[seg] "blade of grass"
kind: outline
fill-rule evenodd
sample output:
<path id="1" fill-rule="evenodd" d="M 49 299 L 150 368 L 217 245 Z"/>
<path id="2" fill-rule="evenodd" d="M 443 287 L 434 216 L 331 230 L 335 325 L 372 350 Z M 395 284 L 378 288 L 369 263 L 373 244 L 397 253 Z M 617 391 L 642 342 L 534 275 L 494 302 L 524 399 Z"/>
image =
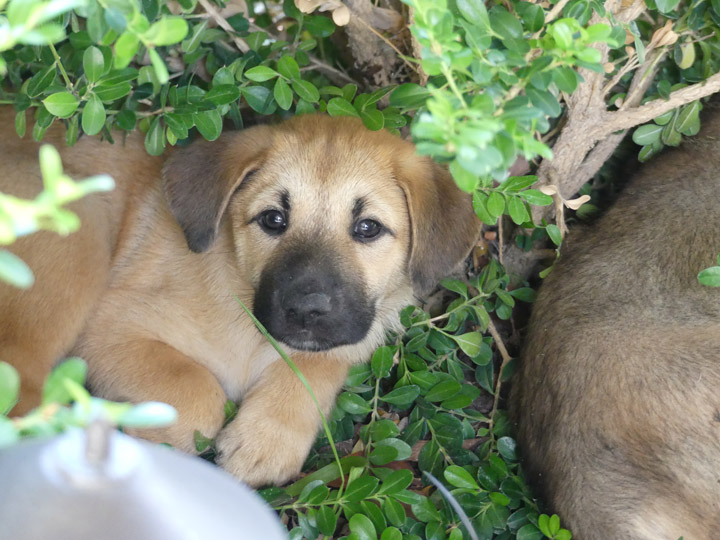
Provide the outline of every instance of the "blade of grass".
<path id="1" fill-rule="evenodd" d="M 237 296 L 233 296 L 245 312 L 251 319 L 261 333 L 270 343 L 306 388 L 315 404 L 320 416 L 324 431 L 332 450 L 335 461 L 340 472 L 340 479 L 341 483 L 337 499 L 340 500 L 345 487 L 345 475 L 343 471 L 341 462 L 328 424 L 326 418 L 318 401 L 309 383 L 303 374 L 278 343 L 269 333 L 262 324 Z"/>

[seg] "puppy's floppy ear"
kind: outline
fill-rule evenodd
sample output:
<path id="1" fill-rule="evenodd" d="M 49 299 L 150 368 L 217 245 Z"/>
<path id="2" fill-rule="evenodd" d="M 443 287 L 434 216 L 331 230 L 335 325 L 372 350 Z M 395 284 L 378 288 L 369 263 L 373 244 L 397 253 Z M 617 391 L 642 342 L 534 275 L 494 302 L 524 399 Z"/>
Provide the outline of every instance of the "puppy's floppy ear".
<path id="1" fill-rule="evenodd" d="M 220 223 L 232 195 L 248 174 L 260 167 L 272 142 L 272 127 L 258 126 L 240 132 L 222 135 L 216 142 L 198 141 L 185 148 L 176 150 L 163 167 L 164 191 L 171 212 L 183 230 L 189 248 L 196 253 L 204 252 L 212 245 L 217 235 Z"/>
<path id="2" fill-rule="evenodd" d="M 411 248 L 409 260 L 409 271 L 416 292 L 421 295 L 427 293 L 461 261 L 466 257 L 477 239 L 481 228 L 481 223 L 474 212 L 470 195 L 461 191 L 456 185 L 447 169 L 433 162 L 429 158 L 413 155 L 402 160 L 396 170 L 396 178 L 406 197 L 409 211 L 411 230 Z"/>

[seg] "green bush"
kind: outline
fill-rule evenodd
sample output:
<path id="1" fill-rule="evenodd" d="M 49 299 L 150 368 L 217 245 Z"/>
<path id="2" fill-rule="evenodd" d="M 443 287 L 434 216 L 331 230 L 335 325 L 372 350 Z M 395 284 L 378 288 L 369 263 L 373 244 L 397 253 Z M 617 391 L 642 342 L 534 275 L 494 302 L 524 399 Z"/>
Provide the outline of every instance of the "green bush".
<path id="1" fill-rule="evenodd" d="M 367 0 L 294 0 L 254 2 L 195 0 L 0 0 L 0 103 L 15 107 L 17 132 L 41 140 L 51 123 L 62 123 L 70 146 L 84 133 L 112 140 L 123 132 L 142 130 L 147 151 L 155 155 L 196 135 L 214 141 L 228 124 L 237 128 L 266 115 L 287 116 L 312 112 L 360 117 L 367 128 L 410 131 L 420 152 L 447 164 L 460 188 L 472 193 L 476 213 L 486 225 L 488 251 L 470 281 L 446 280 L 443 307 L 432 315 L 411 307 L 401 313 L 406 330 L 376 352 L 369 364 L 355 369 L 306 467 L 308 475 L 292 485 L 261 492 L 288 521 L 291 538 L 345 537 L 350 539 L 571 538 L 556 516 L 543 515 L 524 482 L 505 414 L 498 406 L 503 385 L 512 375 L 514 349 L 503 344 L 501 321 L 512 321 L 516 301 L 531 301 L 534 293 L 525 285 L 532 264 L 541 254 L 545 237 L 559 247 L 564 229 L 564 207 L 575 209 L 589 197 L 571 199 L 612 153 L 625 131 L 645 122 L 633 135 L 642 160 L 698 131 L 701 99 L 718 89 L 720 4 L 716 2 L 560 0 L 550 4 L 515 0 L 409 0 L 372 3 Z M 73 184 L 63 173 L 57 156 L 47 148 L 40 157 L 46 191 L 33 202 L 0 195 L 0 246 L 41 228 L 68 234 L 78 222 L 62 205 L 84 194 L 110 186 L 104 178 Z M 84 414 L 99 405 L 81 390 L 82 376 L 56 377 L 49 399 L 76 405 L 18 424 L 0 416 L 0 443 L 86 421 Z M 0 279 L 25 287 L 33 282 L 27 268 L 6 250 L 0 250 Z M 0 364 L 0 413 L 12 406 L 14 377 Z M 129 412 L 105 405 L 118 423 Z M 198 447 L 212 456 L 212 442 L 198 438 Z"/>

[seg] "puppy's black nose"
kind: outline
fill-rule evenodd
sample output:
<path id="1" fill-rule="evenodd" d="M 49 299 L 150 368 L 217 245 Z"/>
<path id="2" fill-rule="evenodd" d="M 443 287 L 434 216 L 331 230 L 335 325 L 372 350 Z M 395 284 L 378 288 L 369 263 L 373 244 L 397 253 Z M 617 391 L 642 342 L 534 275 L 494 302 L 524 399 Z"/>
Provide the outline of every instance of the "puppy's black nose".
<path id="1" fill-rule="evenodd" d="M 320 316 L 328 314 L 331 310 L 331 300 L 330 296 L 324 293 L 316 292 L 305 294 L 298 291 L 293 291 L 286 295 L 282 302 L 282 305 L 286 312 L 288 319 L 293 322 L 306 326 L 310 324 Z"/>

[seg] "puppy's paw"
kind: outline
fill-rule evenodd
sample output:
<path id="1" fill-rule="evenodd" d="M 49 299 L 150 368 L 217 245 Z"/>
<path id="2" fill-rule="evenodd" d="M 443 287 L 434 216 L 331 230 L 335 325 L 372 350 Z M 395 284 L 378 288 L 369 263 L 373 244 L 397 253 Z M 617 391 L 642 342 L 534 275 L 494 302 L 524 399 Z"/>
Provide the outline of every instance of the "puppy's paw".
<path id="1" fill-rule="evenodd" d="M 281 485 L 296 477 L 300 472 L 314 439 L 314 433 L 305 434 L 289 433 L 277 425 L 275 430 L 267 423 L 256 425 L 253 429 L 236 422 L 243 419 L 239 418 L 224 429 L 217 438 L 216 443 L 218 454 L 216 462 L 224 469 L 252 487 L 259 487 L 271 484 Z"/>

